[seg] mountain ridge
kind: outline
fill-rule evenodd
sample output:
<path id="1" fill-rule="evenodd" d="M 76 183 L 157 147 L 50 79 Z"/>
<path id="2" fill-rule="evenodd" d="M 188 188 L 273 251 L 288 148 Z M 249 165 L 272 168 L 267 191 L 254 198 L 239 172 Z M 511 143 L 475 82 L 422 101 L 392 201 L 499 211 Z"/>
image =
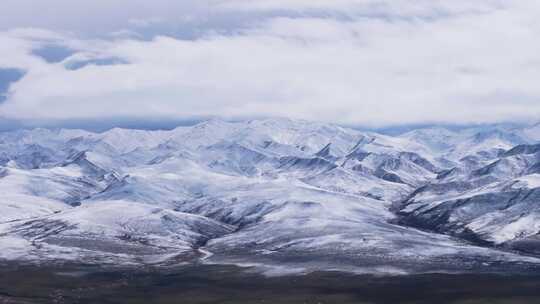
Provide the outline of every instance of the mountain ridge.
<path id="1" fill-rule="evenodd" d="M 392 272 L 466 271 L 470 270 L 491 271 L 504 266 L 514 270 L 524 265 L 534 268 L 540 264 L 540 226 L 533 224 L 539 213 L 537 190 L 540 186 L 540 153 L 535 147 L 539 144 L 531 134 L 535 127 L 450 130 L 439 127 L 418 129 L 396 136 L 347 128 L 336 125 L 289 119 L 270 119 L 235 122 L 214 119 L 193 126 L 164 131 L 114 129 L 100 133 L 77 130 L 33 130 L 0 132 L 0 213 L 0 243 L 5 249 L 0 259 L 35 261 L 73 260 L 99 264 L 116 263 L 170 263 L 174 261 L 196 262 L 203 255 L 205 262 L 256 265 L 260 268 L 289 266 L 307 271 L 337 269 L 347 271 Z"/>

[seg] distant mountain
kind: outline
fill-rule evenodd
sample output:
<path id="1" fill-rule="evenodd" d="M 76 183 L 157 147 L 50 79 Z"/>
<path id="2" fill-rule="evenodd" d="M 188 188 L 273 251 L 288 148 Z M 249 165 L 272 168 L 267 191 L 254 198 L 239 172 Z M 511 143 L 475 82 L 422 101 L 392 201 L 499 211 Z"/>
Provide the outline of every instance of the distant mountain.
<path id="1" fill-rule="evenodd" d="M 533 125 L 522 129 L 520 133 L 526 138 L 530 141 L 536 141 L 536 142 L 540 141 L 540 122 L 537 123 Z"/>
<path id="2" fill-rule="evenodd" d="M 193 126 L 164 131 L 114 129 L 101 133 L 78 130 L 23 130 L 0 133 L 0 259 L 35 261 L 68 260 L 102 264 L 127 263 L 168 265 L 186 262 L 228 263 L 292 271 L 341 270 L 374 273 L 397 273 L 443 271 L 499 271 L 525 268 L 534 269 L 540 265 L 540 125 L 516 128 L 498 126 L 455 130 L 438 127 L 417 129 L 398 136 L 392 136 L 346 128 L 337 125 L 286 119 L 269 119 L 234 122 L 213 119 Z"/>

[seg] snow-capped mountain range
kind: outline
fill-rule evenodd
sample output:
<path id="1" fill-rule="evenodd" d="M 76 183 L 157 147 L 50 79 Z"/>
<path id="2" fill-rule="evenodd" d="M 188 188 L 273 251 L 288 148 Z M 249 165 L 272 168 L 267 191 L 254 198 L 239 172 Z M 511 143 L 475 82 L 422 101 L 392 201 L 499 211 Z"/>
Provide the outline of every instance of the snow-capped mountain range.
<path id="1" fill-rule="evenodd" d="M 174 265 L 180 263 L 217 263 L 259 266 L 270 271 L 341 270 L 376 273 L 401 273 L 431 271 L 495 271 L 505 269 L 540 269 L 540 124 L 524 127 L 496 126 L 455 130 L 437 127 L 418 129 L 395 137 L 328 124 L 285 119 L 271 119 L 231 122 L 213 119 L 193 126 L 164 131 L 113 129 L 103 133 L 74 130 L 33 129 L 0 133 L 0 259 L 37 262 L 64 261 L 104 264 L 143 264 Z"/>

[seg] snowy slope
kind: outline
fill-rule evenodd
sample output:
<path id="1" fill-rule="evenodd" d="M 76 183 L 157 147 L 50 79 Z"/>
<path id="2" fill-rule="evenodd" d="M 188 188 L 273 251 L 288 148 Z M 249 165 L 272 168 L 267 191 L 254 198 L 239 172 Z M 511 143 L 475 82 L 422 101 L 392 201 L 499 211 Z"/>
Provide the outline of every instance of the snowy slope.
<path id="1" fill-rule="evenodd" d="M 486 243 L 514 247 L 513 243 L 535 238 L 540 232 L 540 227 L 536 223 L 537 215 L 540 210 L 540 184 L 538 180 L 538 174 L 540 167 L 540 149 L 532 145 L 520 145 L 491 160 L 484 166 L 476 169 L 468 170 L 466 166 L 439 176 L 439 179 L 417 190 L 406 201 L 402 203 L 400 212 L 405 223 Z M 528 252 L 539 252 L 538 244 L 530 244 L 527 249 Z"/>

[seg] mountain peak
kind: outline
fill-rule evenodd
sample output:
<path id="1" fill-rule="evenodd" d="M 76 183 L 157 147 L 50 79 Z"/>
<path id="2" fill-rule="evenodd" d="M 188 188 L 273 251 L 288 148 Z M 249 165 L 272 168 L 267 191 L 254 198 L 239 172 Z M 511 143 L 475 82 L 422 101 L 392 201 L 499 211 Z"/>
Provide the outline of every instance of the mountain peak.
<path id="1" fill-rule="evenodd" d="M 199 123 L 193 126 L 196 127 L 217 126 L 225 125 L 231 123 L 219 117 L 213 117 Z"/>

